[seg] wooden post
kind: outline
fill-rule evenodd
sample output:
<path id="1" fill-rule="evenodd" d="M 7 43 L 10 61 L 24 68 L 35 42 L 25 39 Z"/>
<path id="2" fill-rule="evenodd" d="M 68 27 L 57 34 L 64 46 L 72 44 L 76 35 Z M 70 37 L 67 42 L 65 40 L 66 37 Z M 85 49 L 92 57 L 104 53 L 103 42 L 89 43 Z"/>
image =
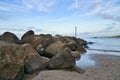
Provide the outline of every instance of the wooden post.
<path id="1" fill-rule="evenodd" d="M 77 39 L 77 26 L 75 26 L 75 36 Z"/>

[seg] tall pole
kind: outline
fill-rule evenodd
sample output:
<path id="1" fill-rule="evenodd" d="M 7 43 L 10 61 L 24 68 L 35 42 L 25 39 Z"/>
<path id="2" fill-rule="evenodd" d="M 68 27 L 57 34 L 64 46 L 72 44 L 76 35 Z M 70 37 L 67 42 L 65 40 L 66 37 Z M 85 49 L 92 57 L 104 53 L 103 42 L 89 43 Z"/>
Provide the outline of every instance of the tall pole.
<path id="1" fill-rule="evenodd" d="M 77 26 L 75 26 L 75 36 L 77 39 Z"/>

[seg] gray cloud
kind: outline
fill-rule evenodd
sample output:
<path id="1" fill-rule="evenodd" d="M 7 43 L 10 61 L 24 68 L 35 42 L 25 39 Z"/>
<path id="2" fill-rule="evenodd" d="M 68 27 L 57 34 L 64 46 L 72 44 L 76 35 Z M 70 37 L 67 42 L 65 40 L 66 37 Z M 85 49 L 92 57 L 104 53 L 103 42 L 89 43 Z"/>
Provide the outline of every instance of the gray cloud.
<path id="1" fill-rule="evenodd" d="M 97 15 L 105 19 L 110 19 L 116 21 L 120 21 L 120 16 L 118 16 L 110 14 L 102 13 L 101 13 L 97 14 Z"/>

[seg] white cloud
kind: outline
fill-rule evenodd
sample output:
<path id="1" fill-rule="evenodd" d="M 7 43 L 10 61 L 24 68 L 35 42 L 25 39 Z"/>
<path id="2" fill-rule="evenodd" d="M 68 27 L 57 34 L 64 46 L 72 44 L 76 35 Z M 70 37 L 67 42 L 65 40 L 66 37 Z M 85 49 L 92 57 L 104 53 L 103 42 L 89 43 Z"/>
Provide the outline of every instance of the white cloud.
<path id="1" fill-rule="evenodd" d="M 22 0 L 23 4 L 29 9 L 32 9 L 43 12 L 47 12 L 51 11 L 54 5 L 56 4 L 57 0 L 50 0 L 52 1 L 48 0 Z"/>
<path id="2" fill-rule="evenodd" d="M 88 16 L 94 15 L 95 16 L 99 16 L 105 19 L 110 19 L 120 21 L 120 5 L 117 4 L 119 0 L 78 0 L 77 3 L 77 9 L 81 11 L 79 12 L 83 12 L 79 14 L 89 15 Z M 68 9 L 70 10 L 75 9 L 76 9 L 76 1 L 74 1 L 72 5 L 71 3 L 71 7 L 70 5 Z"/>
<path id="3" fill-rule="evenodd" d="M 1 1 L 0 2 L 0 12 L 1 10 L 4 11 L 18 11 L 25 12 L 27 8 L 24 7 L 19 5 L 8 3 Z"/>
<path id="4" fill-rule="evenodd" d="M 106 0 L 104 3 L 104 0 L 100 0 L 102 1 L 95 3 L 97 4 L 91 4 L 91 6 L 95 7 L 91 9 L 93 10 L 90 11 L 90 15 L 91 14 L 103 17 L 105 19 L 110 19 L 120 21 L 119 17 L 120 18 L 119 12 L 120 14 L 120 5 L 116 5 L 116 4 L 118 0 L 108 0 L 110 1 Z"/>

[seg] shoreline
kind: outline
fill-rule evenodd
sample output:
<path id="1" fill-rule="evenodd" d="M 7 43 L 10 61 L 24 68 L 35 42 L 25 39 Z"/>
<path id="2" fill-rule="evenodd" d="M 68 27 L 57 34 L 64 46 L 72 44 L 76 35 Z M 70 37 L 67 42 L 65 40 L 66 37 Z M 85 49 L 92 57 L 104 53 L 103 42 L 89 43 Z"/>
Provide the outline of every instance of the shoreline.
<path id="1" fill-rule="evenodd" d="M 80 74 L 76 72 L 72 71 L 58 70 L 52 70 L 42 71 L 33 76 L 29 77 L 31 78 L 25 79 L 23 80 L 120 80 L 120 56 L 116 56 L 103 54 L 90 54 L 91 57 L 90 58 L 96 61 L 96 66 L 90 67 L 86 67 L 82 69 L 85 69 L 86 72 L 82 74 Z"/>

